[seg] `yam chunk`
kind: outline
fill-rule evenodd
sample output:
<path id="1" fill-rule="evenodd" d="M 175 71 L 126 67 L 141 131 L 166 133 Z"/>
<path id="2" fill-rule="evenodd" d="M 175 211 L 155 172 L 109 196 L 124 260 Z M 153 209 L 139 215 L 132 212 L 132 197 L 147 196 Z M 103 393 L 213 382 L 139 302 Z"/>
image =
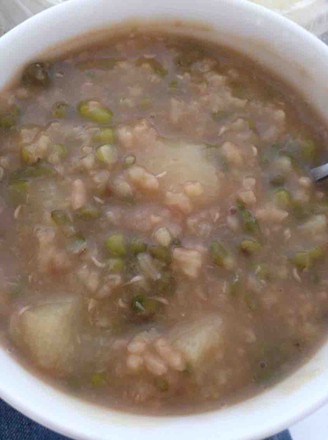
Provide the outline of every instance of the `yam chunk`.
<path id="1" fill-rule="evenodd" d="M 12 318 L 11 325 L 11 334 L 15 342 L 25 350 L 30 353 L 31 358 L 40 367 L 46 370 L 50 370 L 60 376 L 63 376 L 71 372 L 74 355 L 76 320 L 79 305 L 76 300 L 71 299 L 28 307 Z"/>
<path id="2" fill-rule="evenodd" d="M 222 344 L 222 332 L 223 324 L 221 318 L 215 315 L 211 315 L 204 318 L 199 319 L 183 325 L 179 326 L 172 330 L 170 337 L 170 341 L 173 347 L 181 353 L 186 361 L 190 363 L 192 367 L 196 367 L 201 366 L 202 362 L 218 347 Z"/>
<path id="3" fill-rule="evenodd" d="M 205 201 L 212 199 L 218 194 L 219 188 L 219 182 L 215 167 L 207 157 L 207 150 L 205 145 L 199 145 L 181 142 L 160 142 L 151 150 L 147 150 L 137 158 L 138 164 L 142 165 L 150 172 L 159 177 L 161 185 L 167 191 L 180 192 L 184 191 L 185 185 L 190 182 L 199 183 L 203 190 L 201 198 Z"/>

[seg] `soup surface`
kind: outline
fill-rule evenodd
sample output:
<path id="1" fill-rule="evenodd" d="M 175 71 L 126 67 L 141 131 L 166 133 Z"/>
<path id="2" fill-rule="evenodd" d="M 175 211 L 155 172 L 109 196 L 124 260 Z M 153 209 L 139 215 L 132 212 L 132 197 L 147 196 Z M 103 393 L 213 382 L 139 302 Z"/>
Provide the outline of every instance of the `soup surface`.
<path id="1" fill-rule="evenodd" d="M 27 66 L 19 83 L 1 96 L 0 117 L 0 238 L 0 323 L 3 343 L 33 369 L 77 396 L 128 410 L 165 413 L 199 411 L 254 395 L 300 365 L 326 334 L 328 274 L 326 268 L 327 222 L 328 204 L 324 188 L 315 187 L 309 176 L 309 168 L 324 159 L 324 136 L 318 122 L 308 115 L 306 105 L 279 87 L 273 79 L 253 63 L 219 47 L 180 37 L 128 31 L 97 46 L 53 63 L 41 62 Z"/>

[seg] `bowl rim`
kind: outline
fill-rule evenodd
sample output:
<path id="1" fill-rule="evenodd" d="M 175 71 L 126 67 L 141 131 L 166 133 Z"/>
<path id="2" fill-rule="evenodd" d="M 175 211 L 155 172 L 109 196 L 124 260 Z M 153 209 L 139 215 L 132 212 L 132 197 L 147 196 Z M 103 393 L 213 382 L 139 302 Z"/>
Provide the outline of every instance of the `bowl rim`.
<path id="1" fill-rule="evenodd" d="M 249 427 L 249 432 L 242 434 L 235 433 L 230 437 L 220 437 L 217 424 L 221 408 L 210 412 L 176 417 L 172 416 L 143 416 L 107 409 L 108 418 L 104 419 L 104 412 L 101 408 L 66 395 L 43 382 L 19 364 L 1 348 L 0 353 L 0 365 L 4 362 L 8 365 L 14 376 L 19 379 L 20 385 L 25 386 L 25 392 L 19 392 L 11 382 L 3 379 L 0 383 L 0 397 L 12 406 L 35 421 L 63 435 L 81 440 L 124 440 L 132 435 L 135 440 L 151 440 L 155 434 L 161 440 L 169 434 L 175 440 L 188 429 L 195 430 L 189 435 L 196 440 L 200 435 L 209 440 L 260 440 L 285 428 L 315 410 L 328 400 L 328 391 L 325 390 L 323 372 L 319 373 L 314 379 L 298 387 L 300 392 L 295 392 L 294 401 L 300 400 L 299 408 L 294 410 L 288 408 L 289 402 L 287 398 L 285 407 L 281 402 L 272 402 L 277 396 L 269 391 L 264 393 L 265 398 L 262 403 L 267 399 L 268 407 L 278 406 L 282 412 L 279 417 L 271 411 L 272 419 Z M 20 40 L 28 37 L 31 31 L 37 29 L 41 23 L 72 23 L 77 11 L 83 11 L 85 19 L 86 11 L 91 12 L 97 3 L 101 5 L 106 0 L 70 0 L 40 13 L 24 22 L 0 38 L 0 47 L 15 46 Z M 328 56 L 328 50 L 324 44 L 311 34 L 283 17 L 259 5 L 253 4 L 245 0 L 203 0 L 215 7 L 237 8 L 239 14 L 254 15 L 259 19 L 291 33 L 323 56 Z M 243 405 L 232 405 L 233 412 L 238 406 L 243 413 L 250 406 L 252 411 L 257 410 L 259 398 L 246 399 Z M 127 5 L 134 3 L 142 4 L 142 0 L 126 0 Z M 65 404 L 70 406 L 69 417 L 64 415 Z M 82 413 L 80 418 L 71 410 L 74 406 Z M 182 8 L 190 0 L 181 0 L 179 8 Z M 32 405 L 26 395 L 33 399 L 33 395 L 37 396 Z M 159 5 L 163 5 L 163 0 L 152 0 Z M 289 377 L 278 384 L 289 383 Z M 113 7 L 117 7 L 118 0 L 113 0 Z M 49 414 L 49 404 L 55 410 Z M 306 394 L 312 398 L 302 400 Z M 62 408 L 59 401 L 66 402 Z M 42 406 L 44 402 L 48 402 L 48 407 Z M 35 401 L 40 398 L 41 406 Z M 254 417 L 253 421 L 262 422 Z M 89 423 L 84 425 L 83 418 Z M 165 0 L 172 4 L 174 0 Z M 202 432 L 196 429 L 201 426 Z M 91 431 L 97 427 L 97 432 Z M 230 414 L 227 408 L 226 413 Z"/>

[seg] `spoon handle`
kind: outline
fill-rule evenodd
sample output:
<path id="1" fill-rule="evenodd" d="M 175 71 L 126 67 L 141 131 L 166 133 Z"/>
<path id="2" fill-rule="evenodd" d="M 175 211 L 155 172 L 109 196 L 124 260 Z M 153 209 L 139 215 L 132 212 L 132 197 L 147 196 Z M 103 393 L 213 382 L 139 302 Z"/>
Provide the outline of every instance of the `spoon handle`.
<path id="1" fill-rule="evenodd" d="M 314 180 L 316 181 L 320 181 L 324 179 L 328 178 L 328 163 L 326 163 L 311 170 L 311 174 Z"/>

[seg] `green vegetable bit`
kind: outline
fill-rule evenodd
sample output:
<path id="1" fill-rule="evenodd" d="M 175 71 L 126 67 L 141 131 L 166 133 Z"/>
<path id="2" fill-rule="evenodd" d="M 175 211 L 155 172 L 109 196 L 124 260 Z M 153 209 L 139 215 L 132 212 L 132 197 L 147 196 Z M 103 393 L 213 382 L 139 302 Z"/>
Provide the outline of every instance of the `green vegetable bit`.
<path id="1" fill-rule="evenodd" d="M 316 202 L 313 207 L 313 214 L 328 214 L 328 200 L 322 200 Z"/>
<path id="2" fill-rule="evenodd" d="M 169 89 L 173 91 L 177 90 L 178 86 L 178 81 L 176 80 L 172 80 L 169 84 Z"/>
<path id="3" fill-rule="evenodd" d="M 37 162 L 37 160 L 34 156 L 31 150 L 30 151 L 30 146 L 25 145 L 21 147 L 20 151 L 20 155 L 22 162 L 24 162 L 26 164 L 32 165 L 32 164 Z"/>
<path id="4" fill-rule="evenodd" d="M 175 247 L 180 247 L 182 244 L 182 242 L 180 238 L 176 237 L 175 236 L 172 240 L 171 245 Z"/>
<path id="5" fill-rule="evenodd" d="M 163 392 L 167 392 L 169 389 L 169 385 L 168 380 L 162 377 L 157 377 L 155 381 L 155 386 L 159 391 Z"/>
<path id="6" fill-rule="evenodd" d="M 9 183 L 9 187 L 10 195 L 12 202 L 17 205 L 26 202 L 29 188 L 29 182 L 25 180 L 15 180 L 17 181 L 12 181 Z"/>
<path id="7" fill-rule="evenodd" d="M 0 129 L 10 129 L 14 128 L 17 124 L 20 113 L 20 112 L 19 108 L 15 106 L 14 108 L 9 109 L 6 111 L 1 111 L 0 114 Z"/>
<path id="8" fill-rule="evenodd" d="M 62 144 L 52 144 L 51 146 L 50 155 L 48 159 L 50 158 L 55 159 L 55 162 L 59 162 L 64 159 L 68 156 L 68 150 L 66 146 Z"/>
<path id="9" fill-rule="evenodd" d="M 165 77 L 168 73 L 168 72 L 159 61 L 154 58 L 140 57 L 142 58 L 137 59 L 136 64 L 138 66 L 148 65 L 152 68 L 153 72 L 162 77 Z"/>
<path id="10" fill-rule="evenodd" d="M 245 239 L 241 241 L 240 246 L 240 250 L 244 253 L 248 255 L 250 255 L 256 253 L 261 249 L 261 245 L 257 240 L 253 239 Z"/>
<path id="11" fill-rule="evenodd" d="M 94 136 L 94 141 L 98 143 L 105 144 L 110 144 L 114 143 L 115 139 L 114 129 L 108 127 L 107 128 L 99 129 L 100 130 L 96 132 Z"/>
<path id="12" fill-rule="evenodd" d="M 158 302 L 150 298 L 143 294 L 138 294 L 132 299 L 131 306 L 132 311 L 136 314 L 136 316 L 147 319 L 152 317 L 155 313 L 157 308 Z"/>
<path id="13" fill-rule="evenodd" d="M 254 233 L 258 232 L 259 230 L 259 226 L 256 218 L 251 211 L 246 208 L 242 203 L 238 202 L 237 206 L 243 228 L 245 232 Z"/>
<path id="14" fill-rule="evenodd" d="M 129 246 L 129 251 L 134 255 L 138 255 L 136 254 L 142 253 L 146 251 L 148 246 L 147 245 L 142 239 L 136 238 L 134 238 L 130 241 Z"/>
<path id="15" fill-rule="evenodd" d="M 194 50 L 190 51 L 184 51 L 179 54 L 174 60 L 176 65 L 184 70 L 189 70 L 192 66 L 195 63 L 201 60 L 205 55 L 205 51 L 201 48 L 195 48 Z"/>
<path id="16" fill-rule="evenodd" d="M 30 178 L 47 177 L 55 176 L 56 172 L 54 168 L 49 164 L 42 161 L 39 161 L 33 165 L 26 167 L 21 168 L 13 172 L 10 177 L 10 181 L 25 180 Z"/>
<path id="17" fill-rule="evenodd" d="M 68 114 L 69 109 L 69 105 L 67 103 L 63 102 L 57 102 L 53 105 L 52 110 L 52 116 L 57 119 L 61 119 L 65 118 Z"/>
<path id="18" fill-rule="evenodd" d="M 324 252 L 322 248 L 318 246 L 309 250 L 296 252 L 290 259 L 290 260 L 297 268 L 298 269 L 302 271 L 307 270 L 312 267 L 315 263 L 317 261 L 323 258 L 324 256 Z"/>
<path id="19" fill-rule="evenodd" d="M 313 260 L 318 260 L 323 258 L 325 254 L 323 248 L 319 246 L 318 246 L 316 247 L 315 247 L 309 251 L 310 256 L 312 259 Z"/>
<path id="20" fill-rule="evenodd" d="M 257 131 L 257 128 L 256 121 L 252 119 L 250 119 L 246 122 L 248 122 L 249 129 L 255 133 L 259 133 Z"/>
<path id="21" fill-rule="evenodd" d="M 154 245 L 149 248 L 149 252 L 151 256 L 162 262 L 166 264 L 170 264 L 172 260 L 172 256 L 171 251 L 170 249 L 164 246 L 158 245 Z"/>
<path id="22" fill-rule="evenodd" d="M 291 195 L 289 191 L 283 188 L 282 188 L 275 190 L 274 197 L 275 203 L 280 207 L 285 209 L 289 209 L 292 205 L 292 199 Z"/>
<path id="23" fill-rule="evenodd" d="M 125 263 L 123 259 L 121 258 L 112 258 L 108 260 L 108 267 L 110 272 L 118 273 L 123 271 L 125 268 Z"/>
<path id="24" fill-rule="evenodd" d="M 154 285 L 154 289 L 157 295 L 167 294 L 169 295 L 173 294 L 176 288 L 176 282 L 174 277 L 171 272 L 167 271 L 162 271 L 161 276 L 158 280 L 155 281 Z"/>
<path id="25" fill-rule="evenodd" d="M 231 269 L 233 265 L 233 261 L 229 251 L 218 241 L 213 241 L 210 246 L 210 254 L 215 264 L 219 266 L 223 267 L 227 269 Z"/>
<path id="26" fill-rule="evenodd" d="M 98 373 L 94 373 L 91 378 L 91 382 L 92 386 L 97 387 L 101 387 L 106 385 L 107 383 L 107 374 L 104 372 L 100 372 Z"/>
<path id="27" fill-rule="evenodd" d="M 145 98 L 142 98 L 140 102 L 140 106 L 143 110 L 147 110 L 148 109 L 152 106 L 152 102 L 151 98 L 147 97 L 143 97 Z"/>
<path id="28" fill-rule="evenodd" d="M 57 209 L 59 210 L 53 210 L 51 213 L 51 217 L 55 224 L 59 226 L 70 224 L 72 223 L 70 216 L 63 210 Z"/>
<path id="29" fill-rule="evenodd" d="M 214 112 L 212 114 L 212 119 L 216 122 L 222 122 L 226 120 L 227 119 L 232 116 L 232 112 L 227 111 L 223 110 L 218 110 L 220 111 Z"/>
<path id="30" fill-rule="evenodd" d="M 100 162 L 108 165 L 112 165 L 116 163 L 118 159 L 118 152 L 116 147 L 112 145 L 106 144 L 97 148 L 96 153 L 96 157 Z"/>
<path id="31" fill-rule="evenodd" d="M 118 233 L 110 236 L 106 239 L 105 245 L 107 250 L 111 255 L 120 257 L 124 257 L 127 253 L 127 248 L 126 241 L 123 235 Z"/>
<path id="32" fill-rule="evenodd" d="M 263 263 L 258 265 L 255 267 L 255 275 L 256 275 L 258 279 L 267 281 L 271 279 L 271 273 L 269 268 L 267 264 Z"/>
<path id="33" fill-rule="evenodd" d="M 244 295 L 244 299 L 247 307 L 250 311 L 254 312 L 258 310 L 259 306 L 259 303 L 254 295 L 249 292 L 246 292 Z"/>
<path id="34" fill-rule="evenodd" d="M 309 268 L 312 264 L 312 262 L 308 252 L 306 251 L 302 251 L 298 252 L 290 259 L 291 261 L 298 269 L 303 271 L 304 270 Z"/>
<path id="35" fill-rule="evenodd" d="M 61 230 L 66 237 L 73 237 L 76 233 L 76 231 L 71 218 L 67 212 L 63 210 L 59 209 L 51 211 L 51 218 L 53 221 Z"/>
<path id="36" fill-rule="evenodd" d="M 246 99 L 250 97 L 250 90 L 247 84 L 241 82 L 237 80 L 232 80 L 229 85 L 230 85 L 232 93 L 234 96 L 240 99 Z"/>
<path id="37" fill-rule="evenodd" d="M 183 373 L 187 376 L 191 376 L 193 372 L 193 367 L 191 363 L 190 362 L 186 362 L 186 364 L 185 369 L 181 372 Z"/>
<path id="38" fill-rule="evenodd" d="M 86 221 L 98 219 L 101 215 L 101 211 L 96 207 L 89 205 L 90 206 L 86 206 L 82 207 L 76 211 L 76 216 L 78 219 Z"/>
<path id="39" fill-rule="evenodd" d="M 311 140 L 304 140 L 301 146 L 301 154 L 303 159 L 307 161 L 312 162 L 315 160 L 317 153 L 317 147 L 315 143 Z"/>
<path id="40" fill-rule="evenodd" d="M 78 111 L 80 115 L 84 118 L 100 124 L 108 124 L 112 121 L 113 114 L 111 110 L 101 104 L 100 102 L 92 100 L 87 101 L 82 101 L 78 106 Z"/>
<path id="41" fill-rule="evenodd" d="M 87 249 L 87 242 L 84 236 L 80 233 L 76 233 L 75 235 L 71 237 L 70 242 L 69 242 L 67 247 L 68 251 L 72 253 L 72 254 L 79 255 L 86 251 Z"/>
<path id="42" fill-rule="evenodd" d="M 293 200 L 291 205 L 292 209 L 292 213 L 295 218 L 299 220 L 304 220 L 309 217 L 312 213 L 312 211 L 311 206 L 303 202 L 297 201 L 298 200 Z"/>
<path id="43" fill-rule="evenodd" d="M 284 184 L 286 180 L 285 176 L 281 175 L 282 174 L 278 174 L 273 176 L 270 178 L 270 184 L 273 186 L 280 186 Z"/>
<path id="44" fill-rule="evenodd" d="M 33 86 L 45 88 L 51 84 L 51 72 L 50 74 L 51 67 L 49 63 L 41 62 L 37 62 L 27 66 L 23 74 L 22 79 L 23 84 L 27 86 Z"/>

